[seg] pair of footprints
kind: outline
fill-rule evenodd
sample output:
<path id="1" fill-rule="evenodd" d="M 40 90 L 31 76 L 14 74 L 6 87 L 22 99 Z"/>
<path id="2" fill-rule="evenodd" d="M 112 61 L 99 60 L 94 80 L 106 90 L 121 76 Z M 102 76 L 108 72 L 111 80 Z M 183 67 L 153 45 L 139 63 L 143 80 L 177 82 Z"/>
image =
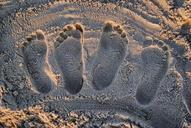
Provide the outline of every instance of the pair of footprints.
<path id="1" fill-rule="evenodd" d="M 112 82 L 119 67 L 125 56 L 128 49 L 128 41 L 125 32 L 120 25 L 118 25 L 113 22 L 109 21 L 104 25 L 101 37 L 94 59 L 91 73 L 93 78 L 92 83 L 93 87 L 98 90 L 102 90 L 109 86 Z M 79 24 L 71 24 L 65 26 L 59 36 L 57 40 L 54 44 L 54 50 L 55 58 L 59 67 L 62 72 L 62 76 L 64 81 L 64 86 L 66 90 L 72 94 L 77 94 L 81 89 L 83 85 L 83 63 L 82 58 L 83 36 L 84 28 Z M 37 30 L 34 34 L 29 36 L 23 48 L 24 60 L 27 66 L 28 71 L 31 76 L 33 83 L 38 91 L 42 93 L 46 93 L 50 92 L 52 88 L 56 85 L 55 79 L 51 74 L 50 66 L 48 62 L 47 55 L 47 43 L 46 38 L 42 30 Z M 154 96 L 158 87 L 160 81 L 164 75 L 167 71 L 169 53 L 168 52 L 168 47 L 163 44 L 158 44 L 160 45 L 155 45 L 144 48 L 141 56 L 143 60 L 143 64 L 144 70 L 142 79 L 137 89 L 136 97 L 139 102 L 143 104 L 149 103 Z M 150 77 L 146 77 L 149 73 Z"/>

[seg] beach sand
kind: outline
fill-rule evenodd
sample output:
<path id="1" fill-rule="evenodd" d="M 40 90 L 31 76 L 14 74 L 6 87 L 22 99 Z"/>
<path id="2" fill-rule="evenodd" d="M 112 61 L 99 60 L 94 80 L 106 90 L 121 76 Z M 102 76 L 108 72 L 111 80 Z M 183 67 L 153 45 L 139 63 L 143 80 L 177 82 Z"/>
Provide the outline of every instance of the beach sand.
<path id="1" fill-rule="evenodd" d="M 187 0 L 87 0 L 0 0 L 0 127 L 7 128 L 19 127 L 28 128 L 96 128 L 98 127 L 105 128 L 191 128 L 191 50 L 191 1 Z"/>

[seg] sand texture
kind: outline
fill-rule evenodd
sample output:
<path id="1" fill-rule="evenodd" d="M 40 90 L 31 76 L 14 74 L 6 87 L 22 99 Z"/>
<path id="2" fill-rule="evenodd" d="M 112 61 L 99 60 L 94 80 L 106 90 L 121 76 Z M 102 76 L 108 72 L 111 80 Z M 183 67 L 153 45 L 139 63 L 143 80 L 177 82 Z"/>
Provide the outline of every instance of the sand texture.
<path id="1" fill-rule="evenodd" d="M 15 128 L 19 127 L 26 128 L 135 128 L 187 128 L 191 127 L 191 39 L 191 0 L 0 0 L 0 128 Z"/>

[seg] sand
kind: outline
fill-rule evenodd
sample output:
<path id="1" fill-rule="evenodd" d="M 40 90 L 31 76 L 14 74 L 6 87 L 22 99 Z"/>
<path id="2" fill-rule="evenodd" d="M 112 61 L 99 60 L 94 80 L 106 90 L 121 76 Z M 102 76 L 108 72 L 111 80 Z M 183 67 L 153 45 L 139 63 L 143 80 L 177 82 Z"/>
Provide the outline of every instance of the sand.
<path id="1" fill-rule="evenodd" d="M 10 128 L 15 127 L 22 127 L 30 128 L 34 127 L 57 128 L 71 128 L 75 127 L 84 128 L 98 127 L 109 128 L 117 127 L 121 128 L 187 128 L 191 127 L 191 50 L 191 2 L 187 0 L 120 0 L 21 0 L 1 0 L 0 3 L 0 127 Z"/>

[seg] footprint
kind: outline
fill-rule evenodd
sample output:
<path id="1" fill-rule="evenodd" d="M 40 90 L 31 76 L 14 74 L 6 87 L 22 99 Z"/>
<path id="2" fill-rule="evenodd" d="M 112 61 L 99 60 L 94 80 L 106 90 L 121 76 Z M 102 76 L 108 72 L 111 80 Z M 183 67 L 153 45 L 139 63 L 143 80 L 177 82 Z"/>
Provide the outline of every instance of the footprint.
<path id="1" fill-rule="evenodd" d="M 121 26 L 116 24 L 113 22 L 110 21 L 106 23 L 101 36 L 100 43 L 99 41 L 97 52 L 93 61 L 92 75 L 93 77 L 93 85 L 95 89 L 100 90 L 101 90 L 109 86 L 114 78 L 119 66 L 124 58 L 126 53 L 128 40 L 127 41 L 126 35 L 124 31 L 121 27 Z"/>
<path id="2" fill-rule="evenodd" d="M 62 73 L 64 80 L 65 87 L 68 92 L 72 94 L 76 94 L 77 93 L 81 90 L 83 83 L 83 79 L 82 74 L 83 74 L 82 55 L 82 42 L 83 38 L 82 36 L 83 32 L 83 28 L 82 25 L 78 24 L 73 24 L 75 25 L 70 24 L 72 25 L 66 25 L 64 28 L 63 32 L 61 32 L 54 45 L 55 45 L 55 56 L 58 64 L 62 72 Z"/>
<path id="3" fill-rule="evenodd" d="M 143 63 L 143 75 L 140 81 L 141 82 L 137 89 L 136 94 L 136 98 L 139 103 L 144 105 L 149 104 L 155 95 L 161 80 L 162 80 L 166 73 L 168 69 L 169 62 L 169 58 L 170 54 L 169 53 L 168 46 L 164 45 L 164 42 L 162 46 L 161 42 L 160 45 L 157 43 L 159 45 L 152 45 L 145 48 L 144 49 L 141 54 L 142 59 Z"/>
<path id="4" fill-rule="evenodd" d="M 49 93 L 55 84 L 54 80 L 53 79 L 49 65 L 46 59 L 47 51 L 47 43 L 45 37 L 45 36 L 42 30 L 38 30 L 35 32 L 27 37 L 27 42 L 24 43 L 23 46 L 24 61 L 28 70 L 29 74 L 31 75 L 32 81 L 35 86 L 36 90 L 42 93 Z"/>

